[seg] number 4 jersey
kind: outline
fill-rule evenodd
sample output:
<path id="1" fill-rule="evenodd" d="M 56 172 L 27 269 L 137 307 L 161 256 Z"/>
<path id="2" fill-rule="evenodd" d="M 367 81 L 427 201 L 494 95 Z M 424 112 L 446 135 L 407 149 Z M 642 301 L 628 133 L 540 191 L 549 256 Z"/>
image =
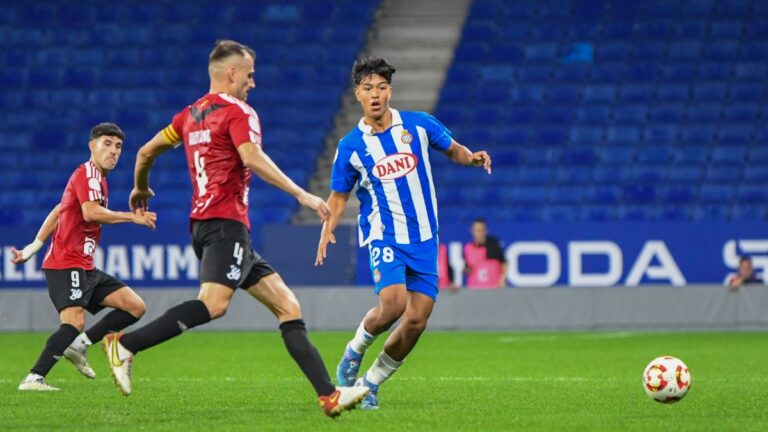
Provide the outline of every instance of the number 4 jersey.
<path id="1" fill-rule="evenodd" d="M 53 239 L 44 259 L 42 268 L 51 270 L 76 268 L 87 270 L 94 270 L 93 254 L 100 239 L 101 224 L 91 223 L 84 220 L 81 207 L 83 203 L 90 201 L 96 201 L 105 208 L 108 204 L 108 189 L 106 180 L 93 163 L 89 161 L 79 166 L 70 177 L 61 199 L 57 225 L 53 235 Z"/>
<path id="2" fill-rule="evenodd" d="M 250 229 L 248 214 L 248 196 L 251 172 L 242 162 L 237 149 L 240 145 L 249 142 L 262 146 L 260 121 L 255 110 L 243 101 L 223 93 L 206 95 L 174 116 L 172 123 L 161 132 L 164 137 L 169 143 L 176 144 L 184 143 L 193 189 L 190 217 L 193 221 L 219 218 L 233 220 L 240 222 Z"/>

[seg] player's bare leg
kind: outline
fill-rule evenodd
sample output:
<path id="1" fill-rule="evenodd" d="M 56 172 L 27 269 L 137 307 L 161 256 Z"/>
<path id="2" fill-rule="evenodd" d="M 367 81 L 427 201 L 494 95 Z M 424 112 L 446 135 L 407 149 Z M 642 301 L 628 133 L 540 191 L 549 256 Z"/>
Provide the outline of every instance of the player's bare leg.
<path id="1" fill-rule="evenodd" d="M 402 316 L 406 309 L 409 299 L 405 284 L 399 284 L 397 285 L 392 285 L 382 289 L 379 294 L 379 305 L 369 310 L 364 319 L 363 324 L 366 330 L 371 334 L 376 336 L 390 329 L 393 324 Z"/>
<path id="2" fill-rule="evenodd" d="M 353 338 L 347 345 L 343 356 L 337 367 L 337 382 L 341 385 L 353 385 L 357 380 L 360 365 L 366 350 L 375 340 L 377 336 L 388 330 L 404 313 L 408 303 L 408 293 L 404 284 L 398 284 L 385 287 L 379 293 L 379 304 L 368 311 L 358 328 Z"/>
<path id="3" fill-rule="evenodd" d="M 277 318 L 284 342 L 289 352 L 313 386 L 318 396 L 318 400 L 326 415 L 334 417 L 346 410 L 352 409 L 368 394 L 368 389 L 345 387 L 336 388 L 331 381 L 321 357 L 316 349 L 308 339 L 305 324 L 302 318 L 300 305 L 295 295 L 287 286 L 277 272 L 263 278 L 257 283 L 247 289 L 248 293 L 265 305 Z"/>
<path id="4" fill-rule="evenodd" d="M 212 282 L 206 282 L 201 284 L 201 287 L 198 296 L 198 300 L 202 302 L 206 307 L 210 315 L 211 320 L 217 319 L 225 315 L 232 298 L 234 294 L 235 290 L 225 285 Z"/>
<path id="5" fill-rule="evenodd" d="M 145 314 L 146 306 L 143 301 L 133 290 L 126 286 L 110 293 L 99 305 L 115 309 L 110 312 L 84 332 L 80 334 L 64 352 L 64 357 L 70 361 L 81 374 L 89 378 L 95 378 L 96 374 L 88 363 L 87 350 L 92 344 L 100 342 L 107 334 L 120 331 L 138 321 Z"/>
<path id="6" fill-rule="evenodd" d="M 428 319 L 434 307 L 434 300 L 428 296 L 415 292 L 408 292 L 408 304 L 398 326 L 390 335 L 385 342 L 384 348 L 365 375 L 357 381 L 356 385 L 365 386 L 371 389 L 371 393 L 364 399 L 362 407 L 366 409 L 378 409 L 378 387 L 396 372 L 403 363 L 406 357 L 417 343 L 420 336 L 426 328 Z"/>
<path id="7" fill-rule="evenodd" d="M 408 292 L 409 301 L 404 313 L 399 324 L 386 340 L 384 347 L 384 352 L 396 361 L 402 362 L 411 351 L 418 341 L 420 336 L 426 328 L 428 320 L 434 307 L 435 301 L 431 298 L 423 294 L 415 292 Z"/>
<path id="8" fill-rule="evenodd" d="M 54 391 L 59 389 L 49 385 L 44 379 L 54 365 L 62 356 L 65 350 L 74 340 L 83 329 L 85 318 L 85 312 L 84 308 L 77 306 L 63 308 L 60 312 L 61 327 L 48 338 L 45 346 L 36 363 L 32 368 L 29 373 L 17 389 L 25 391 Z"/>

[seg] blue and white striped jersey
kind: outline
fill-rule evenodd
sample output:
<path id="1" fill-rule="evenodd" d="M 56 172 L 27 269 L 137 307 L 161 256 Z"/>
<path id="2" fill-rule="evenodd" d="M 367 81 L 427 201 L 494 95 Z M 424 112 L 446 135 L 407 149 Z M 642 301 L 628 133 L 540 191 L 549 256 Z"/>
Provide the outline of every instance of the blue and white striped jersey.
<path id="1" fill-rule="evenodd" d="M 392 126 L 385 132 L 374 134 L 362 119 L 357 126 L 339 142 L 333 166 L 330 185 L 333 191 L 347 193 L 358 183 L 357 195 L 361 204 L 358 218 L 360 246 L 364 246 L 374 240 L 387 240 L 402 244 L 413 244 L 431 239 L 438 231 L 436 195 L 432 178 L 428 149 L 448 150 L 452 141 L 451 132 L 434 117 L 422 112 L 400 112 L 391 108 Z"/>

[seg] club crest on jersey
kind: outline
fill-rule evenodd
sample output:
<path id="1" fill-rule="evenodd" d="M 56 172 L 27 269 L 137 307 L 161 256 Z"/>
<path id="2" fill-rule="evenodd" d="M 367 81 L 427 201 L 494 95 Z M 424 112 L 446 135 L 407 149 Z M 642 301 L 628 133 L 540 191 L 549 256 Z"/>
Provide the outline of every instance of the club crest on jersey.
<path id="1" fill-rule="evenodd" d="M 376 284 L 377 283 L 381 280 L 381 274 L 379 270 L 378 269 L 374 269 L 373 274 L 373 280 Z"/>
<path id="2" fill-rule="evenodd" d="M 240 268 L 239 268 L 234 265 L 230 265 L 230 270 L 226 275 L 226 277 L 230 280 L 237 280 L 241 277 L 241 272 Z"/>
<path id="3" fill-rule="evenodd" d="M 413 137 L 411 133 L 406 129 L 404 129 L 401 133 L 401 140 L 403 144 L 409 145 L 413 142 Z"/>
<path id="4" fill-rule="evenodd" d="M 404 176 L 408 174 L 416 168 L 418 161 L 418 159 L 416 155 L 409 153 L 396 153 L 387 156 L 377 162 L 372 169 L 372 174 L 381 180 L 393 180 Z"/>

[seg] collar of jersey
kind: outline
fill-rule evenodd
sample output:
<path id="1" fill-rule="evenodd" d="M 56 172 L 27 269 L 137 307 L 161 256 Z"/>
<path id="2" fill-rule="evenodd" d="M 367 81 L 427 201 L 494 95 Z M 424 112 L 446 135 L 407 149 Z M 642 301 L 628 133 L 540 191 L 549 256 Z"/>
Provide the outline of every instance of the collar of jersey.
<path id="1" fill-rule="evenodd" d="M 403 123 L 402 119 L 398 111 L 390 107 L 390 111 L 392 116 L 392 124 L 388 130 L 395 126 L 402 125 Z M 364 134 L 369 135 L 376 135 L 372 131 L 372 127 L 364 122 L 365 118 L 366 117 L 362 117 L 358 123 L 358 127 Z"/>

